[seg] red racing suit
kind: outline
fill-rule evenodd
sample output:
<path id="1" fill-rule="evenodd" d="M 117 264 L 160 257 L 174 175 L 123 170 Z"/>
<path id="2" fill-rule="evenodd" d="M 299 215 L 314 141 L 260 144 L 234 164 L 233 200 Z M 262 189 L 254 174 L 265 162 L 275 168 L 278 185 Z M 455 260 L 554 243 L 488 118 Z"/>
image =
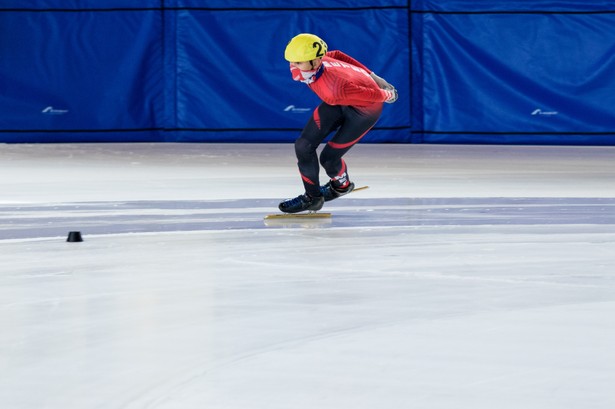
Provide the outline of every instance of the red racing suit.
<path id="1" fill-rule="evenodd" d="M 336 187 L 343 187 L 349 183 L 346 164 L 341 157 L 374 126 L 381 114 L 384 102 L 393 96 L 393 91 L 381 89 L 370 76 L 371 70 L 358 61 L 338 50 L 327 52 L 317 70 L 305 72 L 291 65 L 291 72 L 294 80 L 303 82 L 324 101 L 316 108 L 295 144 L 295 151 L 297 156 L 299 169 L 306 193 L 311 196 L 320 196 L 319 168 L 321 164 Z M 316 150 L 322 141 L 334 130 L 338 130 L 323 149 L 319 160 Z"/>
<path id="2" fill-rule="evenodd" d="M 330 105 L 346 105 L 358 107 L 365 107 L 384 102 L 392 96 L 392 91 L 382 90 L 370 76 L 371 70 L 353 58 L 340 51 L 336 50 L 327 53 L 323 58 L 322 64 L 325 70 L 318 80 L 307 85 L 325 102 Z"/>

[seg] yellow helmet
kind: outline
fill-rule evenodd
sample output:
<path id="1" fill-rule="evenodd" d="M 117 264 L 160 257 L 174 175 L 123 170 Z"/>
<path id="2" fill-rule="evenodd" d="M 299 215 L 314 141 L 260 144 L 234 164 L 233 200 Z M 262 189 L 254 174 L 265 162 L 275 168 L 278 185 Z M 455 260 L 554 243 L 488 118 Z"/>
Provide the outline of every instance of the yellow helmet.
<path id="1" fill-rule="evenodd" d="M 323 57 L 327 51 L 327 44 L 317 36 L 309 33 L 302 33 L 292 38 L 286 47 L 285 52 L 285 59 L 290 62 L 302 62 L 314 60 L 314 59 Z"/>

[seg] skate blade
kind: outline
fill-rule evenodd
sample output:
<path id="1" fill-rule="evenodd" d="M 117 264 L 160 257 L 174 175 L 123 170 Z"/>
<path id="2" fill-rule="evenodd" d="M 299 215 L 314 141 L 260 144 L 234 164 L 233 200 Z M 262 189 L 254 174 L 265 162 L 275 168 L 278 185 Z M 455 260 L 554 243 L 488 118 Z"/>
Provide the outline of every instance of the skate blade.
<path id="1" fill-rule="evenodd" d="M 266 227 L 283 228 L 293 228 L 316 229 L 330 226 L 332 223 L 332 213 L 297 213 L 295 214 L 272 214 L 264 217 L 264 223 Z"/>
<path id="2" fill-rule="evenodd" d="M 323 219 L 330 219 L 333 215 L 330 213 L 277 213 L 275 214 L 269 214 L 264 217 L 265 220 L 282 220 L 286 219 L 291 220 L 295 219 L 298 220 Z"/>
<path id="3" fill-rule="evenodd" d="M 284 213 L 268 214 L 263 218 L 270 221 L 275 220 L 301 220 L 305 221 L 312 220 L 324 220 L 332 218 L 332 214 L 325 212 L 309 212 L 305 213 Z M 352 193 L 370 188 L 368 186 L 362 186 L 354 189 L 349 193 Z"/>

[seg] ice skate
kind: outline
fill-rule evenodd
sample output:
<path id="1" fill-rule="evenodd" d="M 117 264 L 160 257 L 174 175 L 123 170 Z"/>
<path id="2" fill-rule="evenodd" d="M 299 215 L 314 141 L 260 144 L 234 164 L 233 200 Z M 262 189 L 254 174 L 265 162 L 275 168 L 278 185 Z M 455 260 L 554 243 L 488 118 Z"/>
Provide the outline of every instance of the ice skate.
<path id="1" fill-rule="evenodd" d="M 323 196 L 311 197 L 306 194 L 302 194 L 295 198 L 286 200 L 279 204 L 279 208 L 282 212 L 287 213 L 296 213 L 304 211 L 310 211 L 314 212 L 320 210 L 323 206 L 325 200 Z"/>
<path id="2" fill-rule="evenodd" d="M 331 181 L 323 186 L 320 186 L 320 190 L 324 198 L 325 202 L 333 200 L 339 197 L 349 193 L 354 190 L 355 186 L 353 182 L 349 182 L 348 186 L 344 188 L 336 188 L 333 186 Z"/>

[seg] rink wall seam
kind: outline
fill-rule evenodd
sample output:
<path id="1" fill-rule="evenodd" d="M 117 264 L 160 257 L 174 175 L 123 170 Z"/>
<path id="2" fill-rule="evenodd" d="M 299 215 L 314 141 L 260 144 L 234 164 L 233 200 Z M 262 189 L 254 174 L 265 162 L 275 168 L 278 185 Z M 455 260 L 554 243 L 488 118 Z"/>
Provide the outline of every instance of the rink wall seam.
<path id="1" fill-rule="evenodd" d="M 409 13 L 414 14 L 455 15 L 504 15 L 509 14 L 514 15 L 518 14 L 575 15 L 606 14 L 615 14 L 615 10 L 579 10 L 575 11 L 563 10 L 549 10 L 545 9 L 541 10 L 433 10 L 413 9 L 406 6 L 369 6 L 355 7 L 351 6 L 341 7 L 196 7 L 192 6 L 174 7 L 165 5 L 157 7 L 127 7 L 99 8 L 6 8 L 0 7 L 0 12 L 39 12 L 43 13 L 52 12 L 70 13 L 91 12 L 132 12 L 155 11 L 267 11 L 330 11 L 353 10 L 408 10 Z"/>

